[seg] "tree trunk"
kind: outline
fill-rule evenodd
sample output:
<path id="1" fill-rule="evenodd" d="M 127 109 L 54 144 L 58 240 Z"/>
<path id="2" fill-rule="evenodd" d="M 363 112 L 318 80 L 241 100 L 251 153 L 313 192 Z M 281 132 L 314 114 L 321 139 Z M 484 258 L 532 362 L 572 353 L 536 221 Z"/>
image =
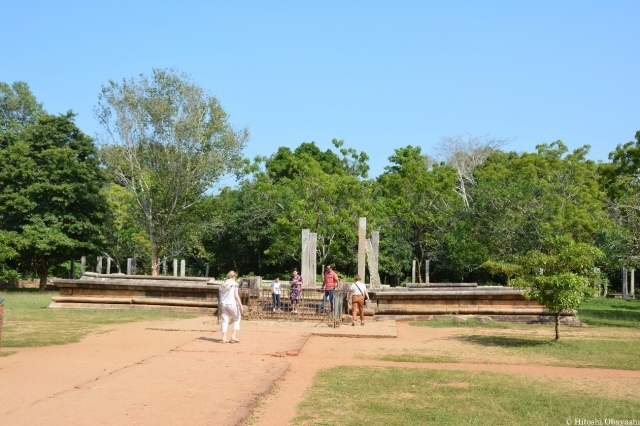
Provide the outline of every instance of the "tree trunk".
<path id="1" fill-rule="evenodd" d="M 152 276 L 158 276 L 158 266 L 159 254 L 161 249 L 159 246 L 155 245 L 153 246 L 152 246 L 151 267 L 151 272 Z"/>
<path id="2" fill-rule="evenodd" d="M 48 271 L 49 265 L 48 265 L 45 257 L 41 257 L 40 261 L 41 261 L 40 283 L 39 284 L 39 292 L 43 292 L 46 290 L 46 286 L 48 274 Z"/>
<path id="3" fill-rule="evenodd" d="M 559 340 L 560 339 L 559 328 L 559 323 L 560 313 L 557 313 L 555 316 L 555 340 Z"/>

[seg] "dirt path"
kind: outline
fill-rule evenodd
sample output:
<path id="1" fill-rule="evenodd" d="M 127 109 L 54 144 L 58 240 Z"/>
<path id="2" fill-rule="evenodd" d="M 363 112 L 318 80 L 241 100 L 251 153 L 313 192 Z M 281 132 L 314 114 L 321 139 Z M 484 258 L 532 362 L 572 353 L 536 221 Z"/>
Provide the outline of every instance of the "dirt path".
<path id="1" fill-rule="evenodd" d="M 628 371 L 521 365 L 511 358 L 506 364 L 465 363 L 397 363 L 371 359 L 381 354 L 459 349 L 460 341 L 451 338 L 456 330 L 414 327 L 394 322 L 370 323 L 363 327 L 344 326 L 336 329 L 311 324 L 257 323 L 243 322 L 239 344 L 220 344 L 218 326 L 209 316 L 186 320 L 118 325 L 112 332 L 90 336 L 79 343 L 63 346 L 19 349 L 17 354 L 0 358 L 0 425 L 62 424 L 69 425 L 234 425 L 243 422 L 260 425 L 288 425 L 295 414 L 295 407 L 319 370 L 338 365 L 398 366 L 412 368 L 431 368 L 523 374 L 579 381 L 579 386 L 594 380 L 600 388 L 639 390 L 640 371 Z"/>

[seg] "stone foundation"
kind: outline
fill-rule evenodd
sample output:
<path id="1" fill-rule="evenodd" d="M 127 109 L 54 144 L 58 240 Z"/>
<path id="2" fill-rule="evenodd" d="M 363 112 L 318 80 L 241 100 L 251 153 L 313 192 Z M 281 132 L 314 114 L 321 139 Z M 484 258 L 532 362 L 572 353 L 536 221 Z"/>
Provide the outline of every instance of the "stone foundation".
<path id="1" fill-rule="evenodd" d="M 79 280 L 61 279 L 53 279 L 60 291 L 59 296 L 53 297 L 49 308 L 122 309 L 161 309 L 185 312 L 206 313 L 211 313 L 217 310 L 218 304 L 218 286 L 215 282 L 209 285 L 210 278 L 190 277 L 161 277 L 108 274 L 87 273 Z"/>

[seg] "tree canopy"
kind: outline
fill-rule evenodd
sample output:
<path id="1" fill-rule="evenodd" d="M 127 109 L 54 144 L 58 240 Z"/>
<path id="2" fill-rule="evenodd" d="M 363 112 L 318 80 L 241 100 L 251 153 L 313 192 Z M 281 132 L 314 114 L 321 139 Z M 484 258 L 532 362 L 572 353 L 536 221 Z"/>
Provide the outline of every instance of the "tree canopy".
<path id="1" fill-rule="evenodd" d="M 151 271 L 154 276 L 158 274 L 158 259 L 166 254 L 166 248 L 186 239 L 191 227 L 198 226 L 199 218 L 193 214 L 197 204 L 221 177 L 238 170 L 242 160 L 241 153 L 249 135 L 247 128 L 235 129 L 228 121 L 228 117 L 218 100 L 193 83 L 188 76 L 171 69 L 155 69 L 150 77 L 142 75 L 135 79 L 125 80 L 120 83 L 112 81 L 102 88 L 95 114 L 109 136 L 102 146 L 101 155 L 112 178 L 133 194 L 137 207 L 137 219 L 148 235 L 150 246 Z"/>

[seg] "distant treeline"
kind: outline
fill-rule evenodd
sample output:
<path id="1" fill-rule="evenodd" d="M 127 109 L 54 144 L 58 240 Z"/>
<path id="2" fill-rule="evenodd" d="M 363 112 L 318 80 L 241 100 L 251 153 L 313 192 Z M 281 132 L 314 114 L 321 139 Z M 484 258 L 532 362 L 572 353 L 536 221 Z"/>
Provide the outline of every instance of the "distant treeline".
<path id="1" fill-rule="evenodd" d="M 249 161 L 241 157 L 249 130 L 231 127 L 217 101 L 174 70 L 154 70 L 153 77 L 104 86 L 96 114 L 109 137 L 98 144 L 75 126 L 72 112 L 57 116 L 46 113 L 24 83 L 0 84 L 0 276 L 7 278 L 69 274 L 69 260 L 100 255 L 111 257 L 114 271 L 125 269 L 127 257 L 136 257 L 138 273 L 160 273 L 163 260 L 185 259 L 193 274 L 203 273 L 209 264 L 210 275 L 221 276 L 232 268 L 242 275 L 283 276 L 300 263 L 302 228 L 317 232 L 318 265 L 329 263 L 345 277 L 356 273 L 358 217 L 367 217 L 368 229 L 380 232 L 379 272 L 383 283 L 398 285 L 409 280 L 414 258 L 424 275 L 425 262 L 429 260 L 431 281 L 450 282 L 506 283 L 506 276 L 493 275 L 481 265 L 487 261 L 514 262 L 532 250 L 544 250 L 543 242 L 551 236 L 566 235 L 578 242 L 597 246 L 607 256 L 600 266 L 614 287 L 619 287 L 621 266 L 635 268 L 640 262 L 640 130 L 632 142 L 616 146 L 605 164 L 587 159 L 588 145 L 570 152 L 561 141 L 538 145 L 533 153 L 505 152 L 505 141 L 484 137 L 455 137 L 442 139 L 431 156 L 410 145 L 390 152 L 389 164 L 380 176 L 369 177 L 368 156 L 334 139 L 334 149 L 322 151 L 311 141 L 293 149 L 282 147 L 270 156 Z M 237 185 L 211 191 L 224 174 L 236 174 Z"/>

